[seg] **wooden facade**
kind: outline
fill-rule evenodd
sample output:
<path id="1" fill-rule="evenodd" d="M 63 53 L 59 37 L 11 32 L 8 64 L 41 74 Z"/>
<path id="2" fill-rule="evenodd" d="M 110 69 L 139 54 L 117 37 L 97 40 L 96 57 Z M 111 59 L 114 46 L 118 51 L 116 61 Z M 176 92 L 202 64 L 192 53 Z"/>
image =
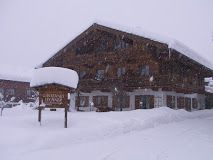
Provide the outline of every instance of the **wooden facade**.
<path id="1" fill-rule="evenodd" d="M 6 102 L 10 101 L 15 102 L 19 102 L 21 99 L 24 102 L 31 102 L 35 100 L 35 96 L 33 91 L 30 87 L 30 83 L 28 82 L 15 81 L 9 80 L 5 80 L 1 79 L 0 82 L 0 92 L 2 96 L 3 94 L 3 100 Z"/>
<path id="2" fill-rule="evenodd" d="M 183 54 L 173 49 L 170 49 L 167 44 L 162 43 L 146 38 L 107 27 L 98 24 L 94 24 L 69 43 L 43 64 L 42 67 L 52 66 L 69 68 L 78 72 L 80 79 L 78 87 L 79 96 L 84 96 L 83 100 L 81 100 L 84 107 L 89 106 L 94 103 L 94 107 L 98 107 L 102 106 L 115 108 L 119 107 L 114 98 L 114 89 L 119 88 L 127 93 L 130 99 L 125 102 L 124 108 L 134 109 L 143 108 L 152 108 L 167 105 L 172 108 L 185 108 L 188 110 L 195 108 L 202 108 L 205 104 L 203 99 L 205 98 L 204 77 L 213 76 L 213 71 Z M 73 105 L 75 105 L 75 93 L 73 100 Z"/>

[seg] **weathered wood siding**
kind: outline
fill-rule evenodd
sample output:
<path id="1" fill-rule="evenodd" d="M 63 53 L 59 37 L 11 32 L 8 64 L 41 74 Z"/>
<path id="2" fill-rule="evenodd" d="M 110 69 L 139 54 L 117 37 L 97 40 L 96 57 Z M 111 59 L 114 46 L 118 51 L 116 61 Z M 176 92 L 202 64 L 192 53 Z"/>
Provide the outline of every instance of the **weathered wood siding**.
<path id="1" fill-rule="evenodd" d="M 80 74 L 79 90 L 85 92 L 90 92 L 94 90 L 99 90 L 103 92 L 109 92 L 112 90 L 112 86 L 118 85 L 128 91 L 132 91 L 135 89 L 139 89 L 148 88 L 154 90 L 162 89 L 164 91 L 175 91 L 179 93 L 184 93 L 188 94 L 195 93 L 204 94 L 204 87 L 203 78 L 212 75 L 212 71 L 200 64 L 180 53 L 174 50 L 170 50 L 167 45 L 141 37 L 98 25 L 94 25 L 84 32 L 62 49 L 54 56 L 44 63 L 42 67 L 51 66 L 56 66 L 68 68 L 75 70 Z M 140 68 L 145 65 L 149 66 L 149 75 L 141 75 Z M 121 76 L 117 76 L 118 68 L 125 68 L 125 73 Z M 97 79 L 97 71 L 104 72 L 104 76 L 100 79 Z M 179 103 L 182 105 L 182 99 Z M 149 78 L 153 79 L 151 82 Z"/>
<path id="2" fill-rule="evenodd" d="M 15 97 L 14 101 L 17 102 L 21 100 L 23 100 L 25 102 L 35 101 L 32 98 L 33 92 L 32 94 L 32 89 L 30 89 L 30 83 L 28 82 L 22 82 L 6 80 L 0 80 L 0 92 L 4 92 L 2 93 L 0 93 L 4 96 L 4 100 L 6 101 L 10 101 L 12 97 Z"/>

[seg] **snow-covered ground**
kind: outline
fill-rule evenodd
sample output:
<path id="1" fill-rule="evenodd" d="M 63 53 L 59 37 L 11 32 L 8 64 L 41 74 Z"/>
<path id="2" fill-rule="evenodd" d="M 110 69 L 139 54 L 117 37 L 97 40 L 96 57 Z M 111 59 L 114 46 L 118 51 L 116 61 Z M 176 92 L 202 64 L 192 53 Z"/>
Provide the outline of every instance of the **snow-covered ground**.
<path id="1" fill-rule="evenodd" d="M 55 112 L 46 111 L 42 112 L 42 126 L 37 121 L 37 111 L 23 105 L 10 109 L 5 109 L 1 118 L 0 116 L 0 160 L 41 160 L 45 159 L 58 160 L 72 159 L 77 160 L 163 160 L 213 160 L 213 110 L 206 110 L 191 112 L 187 112 L 183 110 L 173 110 L 165 107 L 147 110 L 138 110 L 122 112 L 110 112 L 106 113 L 86 112 L 70 112 L 68 118 L 69 125 L 67 129 L 63 128 L 64 116 L 63 110 Z"/>

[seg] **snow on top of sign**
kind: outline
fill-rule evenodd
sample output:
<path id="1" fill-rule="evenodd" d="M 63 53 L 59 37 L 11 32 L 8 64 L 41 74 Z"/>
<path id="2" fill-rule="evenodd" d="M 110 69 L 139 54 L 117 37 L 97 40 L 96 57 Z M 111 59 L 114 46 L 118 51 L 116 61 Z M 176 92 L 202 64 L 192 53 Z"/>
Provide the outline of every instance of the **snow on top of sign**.
<path id="1" fill-rule="evenodd" d="M 79 77 L 78 79 L 78 75 L 76 71 L 70 69 L 58 67 L 45 67 L 43 68 L 35 69 L 33 73 L 32 78 L 30 84 L 31 87 L 35 87 L 42 86 L 48 84 L 57 84 L 65 86 L 72 88 L 77 88 Z"/>

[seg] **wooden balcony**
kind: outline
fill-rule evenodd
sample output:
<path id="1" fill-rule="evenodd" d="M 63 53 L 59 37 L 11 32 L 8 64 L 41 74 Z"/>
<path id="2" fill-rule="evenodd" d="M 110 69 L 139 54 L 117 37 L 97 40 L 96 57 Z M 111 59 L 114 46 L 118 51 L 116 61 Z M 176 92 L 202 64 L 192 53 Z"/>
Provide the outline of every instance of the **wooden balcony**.
<path id="1" fill-rule="evenodd" d="M 188 82 L 188 83 L 183 81 L 183 80 L 178 74 L 173 80 L 167 75 L 161 75 L 157 77 L 157 81 L 158 81 L 157 83 L 159 87 L 164 88 L 162 89 L 170 91 L 173 90 L 177 92 L 184 93 L 203 93 L 205 92 L 205 88 L 203 84 L 203 86 L 199 85 L 193 85 Z"/>
<path id="2" fill-rule="evenodd" d="M 165 91 L 176 91 L 176 92 L 189 94 L 190 93 L 202 93 L 206 92 L 204 86 L 197 86 L 182 82 L 180 77 L 179 76 L 180 80 L 178 82 L 178 78 L 177 76 L 176 81 L 170 79 L 168 75 L 161 75 L 157 76 L 154 76 L 153 82 L 152 80 L 151 82 L 149 77 L 144 77 L 128 78 L 130 77 L 122 78 L 110 78 L 104 79 L 99 81 L 94 79 L 86 79 L 80 80 L 80 90 L 87 92 L 90 92 L 94 90 L 99 90 L 104 92 L 108 92 L 112 91 L 113 87 L 117 86 L 122 88 L 128 91 L 132 91 L 136 89 L 142 89 L 149 88 L 154 90 L 158 90 L 160 88 Z"/>

